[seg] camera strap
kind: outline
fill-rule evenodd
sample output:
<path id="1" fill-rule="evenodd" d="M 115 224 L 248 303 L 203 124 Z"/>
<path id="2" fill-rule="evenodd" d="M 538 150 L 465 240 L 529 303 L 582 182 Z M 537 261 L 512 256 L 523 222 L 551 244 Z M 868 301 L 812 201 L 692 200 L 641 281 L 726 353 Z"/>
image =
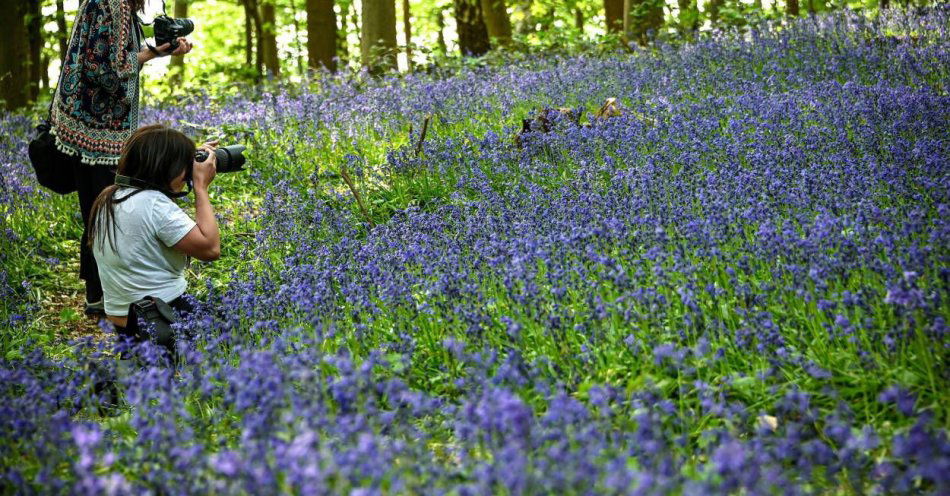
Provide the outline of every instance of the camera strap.
<path id="1" fill-rule="evenodd" d="M 175 199 L 182 198 L 190 194 L 192 188 L 190 182 L 187 182 L 187 188 L 185 191 L 177 192 L 172 192 L 166 189 L 145 181 L 116 173 L 114 184 L 126 187 L 134 188 L 140 190 L 154 190 L 162 193 L 171 199 Z"/>

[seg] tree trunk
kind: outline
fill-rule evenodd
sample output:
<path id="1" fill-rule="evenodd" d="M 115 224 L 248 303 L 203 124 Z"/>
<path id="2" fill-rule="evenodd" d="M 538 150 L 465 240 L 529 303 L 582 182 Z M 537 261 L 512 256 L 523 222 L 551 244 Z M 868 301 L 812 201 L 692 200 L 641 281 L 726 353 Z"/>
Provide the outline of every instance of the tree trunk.
<path id="1" fill-rule="evenodd" d="M 724 3 L 724 0 L 711 0 L 707 8 L 710 21 L 713 28 L 715 28 L 718 22 L 719 18 L 719 12 Z"/>
<path id="2" fill-rule="evenodd" d="M 50 84 L 48 75 L 49 69 L 50 59 L 49 55 L 44 53 L 41 58 L 40 85 L 41 90 L 46 91 L 50 90 Z"/>
<path id="3" fill-rule="evenodd" d="M 799 15 L 799 0 L 787 0 L 786 3 L 787 15 L 795 17 Z"/>
<path id="4" fill-rule="evenodd" d="M 29 4 L 21 0 L 0 0 L 0 8 L 4 14 L 0 18 L 0 27 L 6 38 L 4 42 L 4 48 L 0 50 L 0 97 L 3 101 L 4 109 L 13 110 L 26 106 L 29 101 L 29 69 L 27 65 L 30 54 L 30 46 L 26 22 L 29 11 Z"/>
<path id="5" fill-rule="evenodd" d="M 254 38 L 254 27 L 253 16 L 250 4 L 246 0 L 242 3 L 245 13 L 245 63 L 249 68 L 254 62 L 254 48 L 253 44 Z"/>
<path id="6" fill-rule="evenodd" d="M 582 32 L 584 31 L 585 20 L 583 12 L 578 6 L 574 11 L 575 28 Z"/>
<path id="7" fill-rule="evenodd" d="M 409 0 L 403 0 L 402 4 L 404 27 L 405 45 L 407 60 L 407 70 L 413 73 L 412 45 L 411 24 L 411 11 L 409 3 Z"/>
<path id="8" fill-rule="evenodd" d="M 334 0 L 306 0 L 308 66 L 312 69 L 325 68 L 333 73 L 337 68 L 335 59 L 338 39 L 337 32 L 336 15 L 334 11 Z"/>
<path id="9" fill-rule="evenodd" d="M 29 60 L 29 76 L 30 80 L 29 89 L 29 96 L 31 101 L 35 101 L 39 95 L 39 85 L 43 78 L 42 73 L 41 55 L 44 42 L 42 33 L 43 21 L 41 0 L 28 0 L 27 30 L 30 49 Z"/>
<path id="10" fill-rule="evenodd" d="M 890 4 L 890 0 L 880 0 L 879 5 L 879 7 L 881 10 L 888 9 Z"/>
<path id="11" fill-rule="evenodd" d="M 349 61 L 347 36 L 348 31 L 347 26 L 347 18 L 351 6 L 351 2 L 342 2 L 339 23 L 337 26 L 336 51 L 338 59 L 338 70 L 340 65 L 345 68 Z"/>
<path id="12" fill-rule="evenodd" d="M 501 45 L 506 45 L 511 42 L 512 34 L 512 30 L 505 0 L 481 0 L 481 8 L 485 24 L 489 37 Z"/>
<path id="13" fill-rule="evenodd" d="M 464 56 L 480 56 L 488 52 L 490 48 L 488 33 L 483 17 L 479 0 L 455 0 L 455 13 L 459 42 L 460 53 Z"/>
<path id="14" fill-rule="evenodd" d="M 624 9 L 624 0 L 604 0 L 606 28 L 608 33 L 615 33 L 619 34 L 623 31 L 624 23 L 623 17 Z"/>
<path id="15" fill-rule="evenodd" d="M 60 60 L 64 59 L 68 48 L 68 38 L 70 33 L 67 30 L 64 5 L 63 0 L 56 0 L 56 23 L 58 32 L 57 35 L 60 51 Z"/>
<path id="16" fill-rule="evenodd" d="M 264 65 L 269 74 L 277 79 L 280 75 L 280 65 L 279 56 L 277 48 L 276 35 L 277 28 L 276 21 L 276 14 L 273 0 L 264 0 L 261 6 L 263 26 L 263 36 L 262 40 Z"/>
<path id="17" fill-rule="evenodd" d="M 388 70 L 397 68 L 396 57 L 396 27 L 395 4 L 394 0 L 362 0 L 362 24 L 361 59 L 363 66 L 368 68 L 371 74 L 378 75 Z"/>
<path id="18" fill-rule="evenodd" d="M 172 85 L 174 87 L 181 84 L 184 79 L 184 72 L 185 68 L 184 63 L 184 57 L 174 55 L 170 57 L 169 68 L 169 78 Z M 188 15 L 188 6 L 189 0 L 175 0 L 174 9 L 174 18 L 186 18 Z"/>
<path id="19" fill-rule="evenodd" d="M 532 11 L 532 6 L 533 0 L 515 0 L 515 10 L 521 14 L 521 21 L 518 26 L 517 33 L 525 35 L 536 32 L 537 28 L 537 24 Z"/>
<path id="20" fill-rule="evenodd" d="M 437 46 L 439 47 L 440 53 L 444 56 L 448 54 L 447 45 L 445 39 L 444 33 L 445 29 L 445 16 L 443 10 L 439 7 L 436 12 L 437 18 L 438 33 L 437 36 Z"/>
<path id="21" fill-rule="evenodd" d="M 301 30 L 297 15 L 298 11 L 295 0 L 289 0 L 289 4 L 293 21 L 297 67 L 298 73 L 302 75 L 307 73 L 307 65 L 304 61 L 304 48 L 301 39 Z M 333 26 L 335 29 L 335 21 Z M 335 39 L 334 41 L 334 48 L 335 46 Z"/>
<path id="22" fill-rule="evenodd" d="M 264 55 L 263 30 L 263 26 L 260 8 L 258 0 L 243 0 L 246 15 L 253 32 L 254 48 L 254 66 L 258 80 L 260 79 L 263 74 Z M 248 34 L 247 39 L 249 48 L 251 46 L 250 37 Z"/>
<path id="23" fill-rule="evenodd" d="M 637 41 L 640 45 L 644 46 L 648 44 L 651 32 L 655 35 L 663 23 L 663 4 L 662 0 L 625 0 L 624 6 L 625 36 L 628 41 Z"/>
<path id="24" fill-rule="evenodd" d="M 678 0 L 680 28 L 682 32 L 694 32 L 698 30 L 699 25 L 699 21 L 697 0 Z"/>

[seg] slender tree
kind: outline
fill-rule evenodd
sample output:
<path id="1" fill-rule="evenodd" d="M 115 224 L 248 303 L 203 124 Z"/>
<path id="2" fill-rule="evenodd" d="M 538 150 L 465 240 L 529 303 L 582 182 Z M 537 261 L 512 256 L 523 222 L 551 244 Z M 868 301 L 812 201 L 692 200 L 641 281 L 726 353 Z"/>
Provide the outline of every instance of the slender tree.
<path id="1" fill-rule="evenodd" d="M 304 60 L 304 48 L 303 43 L 301 40 L 301 31 L 296 0 L 289 0 L 289 4 L 291 11 L 291 17 L 293 21 L 295 48 L 296 53 L 297 69 L 299 74 L 305 74 L 307 65 Z"/>
<path id="2" fill-rule="evenodd" d="M 664 0 L 625 0 L 624 7 L 624 30 L 625 36 L 628 41 L 636 41 L 642 45 L 646 45 L 649 40 L 649 35 L 651 31 L 655 33 L 659 30 L 663 23 L 663 14 Z"/>
<path id="3" fill-rule="evenodd" d="M 308 66 L 312 69 L 325 68 L 333 72 L 337 71 L 336 54 L 338 40 L 336 15 L 334 9 L 334 0 L 306 0 Z"/>
<path id="4" fill-rule="evenodd" d="M 440 52 L 443 56 L 448 54 L 447 44 L 445 38 L 444 34 L 445 28 L 445 17 L 444 12 L 441 8 L 437 8 L 435 11 L 438 29 L 437 38 L 437 45 Z"/>
<path id="5" fill-rule="evenodd" d="M 462 55 L 467 56 L 481 56 L 490 50 L 490 45 L 488 33 L 482 13 L 481 5 L 479 0 L 455 0 L 455 15 L 459 41 L 459 48 Z"/>
<path id="6" fill-rule="evenodd" d="M 171 56 L 169 64 L 169 77 L 173 87 L 183 82 L 185 69 L 183 56 Z M 188 10 L 189 0 L 175 0 L 173 13 L 175 18 L 186 18 L 188 15 Z"/>
<path id="7" fill-rule="evenodd" d="M 574 7 L 574 21 L 575 28 L 579 30 L 579 31 L 583 31 L 585 23 L 585 19 L 583 11 L 580 7 Z"/>
<path id="8" fill-rule="evenodd" d="M 799 14 L 799 0 L 786 0 L 786 7 L 787 15 L 790 16 L 797 17 Z"/>
<path id="9" fill-rule="evenodd" d="M 276 34 L 277 30 L 275 5 L 273 0 L 263 0 L 261 7 L 261 16 L 263 23 L 263 34 L 262 40 L 264 65 L 270 75 L 276 78 L 280 76 L 280 61 L 277 47 Z"/>
<path id="10" fill-rule="evenodd" d="M 411 12 L 409 0 L 402 0 L 403 22 L 406 54 L 407 58 L 407 67 L 409 72 L 413 71 L 412 45 Z"/>
<path id="11" fill-rule="evenodd" d="M 264 35 L 263 24 L 260 7 L 258 0 L 242 0 L 244 7 L 248 30 L 246 36 L 246 57 L 250 66 L 250 55 L 251 47 L 253 46 L 253 60 L 256 76 L 258 79 L 263 75 L 264 59 Z M 253 32 L 253 37 L 249 34 Z"/>
<path id="12" fill-rule="evenodd" d="M 623 29 L 624 25 L 623 15 L 624 11 L 624 0 L 604 0 L 606 28 L 608 33 L 621 33 Z"/>
<path id="13" fill-rule="evenodd" d="M 396 68 L 396 27 L 395 4 L 394 0 L 362 0 L 362 18 L 361 59 L 363 66 L 368 68 L 372 74 L 379 74 L 387 70 Z"/>
<path id="14" fill-rule="evenodd" d="M 537 29 L 537 22 L 532 11 L 532 5 L 534 0 L 513 0 L 515 10 L 521 15 L 521 21 L 519 22 L 517 32 L 524 35 L 534 33 Z"/>
<path id="15" fill-rule="evenodd" d="M 678 0 L 680 28 L 682 32 L 697 32 L 699 25 L 699 17 L 697 0 Z"/>
<path id="16" fill-rule="evenodd" d="M 41 53 L 45 43 L 42 33 L 43 20 L 42 11 L 42 0 L 26 0 L 28 11 L 25 19 L 27 27 L 29 46 L 29 61 L 28 65 L 30 81 L 28 91 L 30 100 L 35 101 L 39 95 L 39 86 L 43 77 L 42 73 L 46 68 L 42 63 L 42 58 Z"/>
<path id="17" fill-rule="evenodd" d="M 337 28 L 337 40 L 336 53 L 340 64 L 344 67 L 348 64 L 349 58 L 348 54 L 349 48 L 347 37 L 348 33 L 347 17 L 352 6 L 352 2 L 348 1 L 343 1 L 336 4 L 340 6 L 340 11 L 339 22 Z"/>
<path id="18" fill-rule="evenodd" d="M 0 18 L 0 28 L 6 37 L 3 49 L 0 49 L 0 96 L 6 109 L 11 110 L 25 106 L 29 101 L 29 71 L 28 64 L 30 53 L 30 46 L 27 29 L 27 16 L 29 12 L 29 4 L 21 0 L 0 0 L 0 8 L 4 14 Z"/>
<path id="19" fill-rule="evenodd" d="M 710 21 L 713 27 L 717 27 L 719 19 L 719 14 L 720 10 L 724 3 L 724 0 L 710 0 L 706 7 Z"/>
<path id="20" fill-rule="evenodd" d="M 501 45 L 506 45 L 510 43 L 512 38 L 512 29 L 505 0 L 481 0 L 481 8 L 488 35 L 491 39 Z"/>
<path id="21" fill-rule="evenodd" d="M 250 3 L 246 0 L 243 0 L 242 4 L 244 8 L 245 18 L 245 42 L 244 46 L 245 54 L 245 63 L 249 68 L 254 62 L 254 33 L 255 29 L 254 20 L 254 16 L 252 12 Z"/>
<path id="22" fill-rule="evenodd" d="M 63 0 L 56 0 L 56 14 L 57 36 L 60 52 L 60 59 L 62 60 L 66 55 L 69 33 L 67 32 L 67 28 L 64 4 Z"/>

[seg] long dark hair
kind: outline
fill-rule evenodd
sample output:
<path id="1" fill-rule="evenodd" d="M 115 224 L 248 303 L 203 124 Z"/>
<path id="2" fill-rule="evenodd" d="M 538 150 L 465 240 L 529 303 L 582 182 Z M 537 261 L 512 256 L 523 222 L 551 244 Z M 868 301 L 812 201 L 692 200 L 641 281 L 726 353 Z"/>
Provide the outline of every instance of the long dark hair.
<path id="1" fill-rule="evenodd" d="M 144 8 L 145 6 L 146 0 L 127 0 L 132 9 L 133 12 L 144 12 Z"/>
<path id="2" fill-rule="evenodd" d="M 171 181 L 182 174 L 188 168 L 192 166 L 196 149 L 194 142 L 181 132 L 159 124 L 142 127 L 136 130 L 123 146 L 117 172 L 120 175 L 127 176 L 147 185 L 151 189 L 168 192 Z M 119 185 L 110 185 L 101 192 L 93 204 L 89 218 L 88 233 L 88 246 L 93 247 L 95 242 L 105 236 L 115 251 L 115 205 L 124 201 L 136 192 L 131 193 L 121 198 L 114 197 Z"/>

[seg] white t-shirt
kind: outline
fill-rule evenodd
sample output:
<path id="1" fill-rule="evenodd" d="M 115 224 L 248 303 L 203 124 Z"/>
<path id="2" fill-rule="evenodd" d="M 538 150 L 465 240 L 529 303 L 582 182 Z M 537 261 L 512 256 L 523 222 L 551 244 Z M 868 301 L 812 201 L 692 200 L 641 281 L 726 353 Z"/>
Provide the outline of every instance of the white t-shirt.
<path id="1" fill-rule="evenodd" d="M 176 203 L 160 192 L 152 190 L 144 190 L 115 205 L 114 217 L 115 225 L 115 251 L 109 242 L 106 232 L 97 237 L 93 249 L 104 294 L 105 314 L 113 316 L 127 316 L 130 303 L 148 296 L 158 297 L 168 302 L 182 295 L 186 288 L 184 273 L 189 257 L 171 248 L 197 225 Z M 120 187 L 114 195 L 118 201 L 137 190 Z M 105 212 L 100 212 L 99 222 L 103 221 Z"/>

